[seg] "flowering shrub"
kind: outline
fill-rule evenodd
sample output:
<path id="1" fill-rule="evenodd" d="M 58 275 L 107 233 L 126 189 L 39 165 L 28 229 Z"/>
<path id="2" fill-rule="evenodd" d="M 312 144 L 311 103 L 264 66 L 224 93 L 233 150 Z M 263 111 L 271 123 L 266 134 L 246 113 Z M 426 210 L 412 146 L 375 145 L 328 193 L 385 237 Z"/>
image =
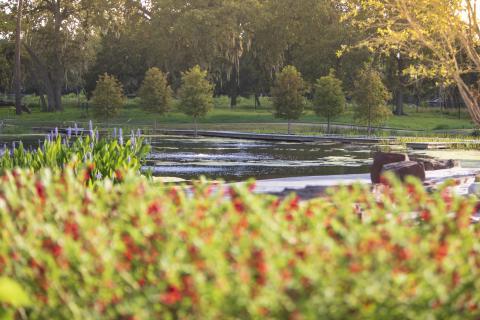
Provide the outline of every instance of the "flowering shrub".
<path id="1" fill-rule="evenodd" d="M 274 197 L 253 195 L 247 186 L 231 190 L 200 183 L 187 192 L 177 188 L 158 185 L 132 173 L 123 173 L 123 184 L 113 184 L 110 180 L 97 181 L 91 189 L 82 182 L 82 174 L 76 175 L 69 168 L 60 172 L 44 169 L 36 173 L 20 170 L 6 173 L 0 185 L 0 276 L 15 279 L 26 291 L 33 301 L 31 307 L 17 311 L 31 319 L 426 319 L 477 319 L 480 315 L 480 263 L 479 226 L 470 224 L 470 216 L 477 209 L 474 199 L 457 197 L 449 192 L 448 186 L 430 196 L 418 182 L 411 182 L 405 187 L 394 181 L 377 196 L 362 186 L 334 189 L 326 198 L 302 203 L 294 196 L 281 200 Z"/>
<path id="2" fill-rule="evenodd" d="M 87 167 L 91 170 L 87 173 L 91 180 L 100 179 L 104 177 L 114 177 L 117 171 L 129 169 L 139 171 L 146 157 L 150 150 L 150 146 L 144 143 L 143 139 L 139 136 L 132 134 L 131 138 L 124 143 L 123 136 L 118 139 L 99 138 L 98 134 L 91 129 L 91 133 L 89 135 L 82 137 L 73 136 L 69 129 L 68 135 L 62 138 L 57 132 L 48 135 L 42 146 L 35 150 L 26 150 L 21 142 L 18 147 L 14 146 L 12 150 L 8 150 L 5 145 L 3 154 L 0 158 L 0 172 L 17 168 L 30 168 L 36 171 L 44 167 L 55 168 L 62 168 L 68 165 L 72 167 L 78 172 L 78 169 Z"/>

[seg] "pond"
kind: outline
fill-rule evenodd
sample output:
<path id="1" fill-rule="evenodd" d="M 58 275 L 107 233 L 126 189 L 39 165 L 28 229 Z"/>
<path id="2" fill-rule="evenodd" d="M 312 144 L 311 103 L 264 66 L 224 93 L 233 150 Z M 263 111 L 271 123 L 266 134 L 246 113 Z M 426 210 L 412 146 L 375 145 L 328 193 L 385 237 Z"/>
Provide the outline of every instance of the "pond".
<path id="1" fill-rule="evenodd" d="M 158 136 L 151 139 L 152 151 L 147 163 L 147 168 L 151 169 L 155 176 L 172 177 L 188 180 L 195 179 L 203 176 L 209 179 L 219 179 L 227 181 L 242 181 L 253 177 L 259 180 L 264 179 L 310 176 L 339 175 L 347 174 L 368 173 L 372 160 L 372 153 L 376 148 L 369 145 L 362 145 L 322 142 L 302 143 L 273 142 L 253 140 L 243 140 L 223 138 L 195 138 L 180 136 Z M 426 151 L 409 151 L 413 153 L 433 158 L 459 160 L 463 168 L 480 168 L 480 151 L 445 150 L 441 151 L 430 150 Z M 25 146 L 36 148 L 40 141 L 44 139 L 45 135 L 11 136 L 2 135 L 0 139 L 0 147 L 5 143 L 10 147 L 14 141 L 22 140 Z"/>
<path id="2" fill-rule="evenodd" d="M 295 143 L 273 142 L 219 138 L 192 138 L 177 136 L 163 136 L 152 140 L 152 153 L 148 165 L 156 176 L 173 177 L 188 179 L 197 178 L 201 176 L 211 179 L 220 179 L 228 181 L 239 181 L 254 177 L 258 179 L 264 179 L 303 176 L 363 173 L 368 172 L 371 161 L 371 152 L 368 146 L 357 146 L 334 143 Z"/>

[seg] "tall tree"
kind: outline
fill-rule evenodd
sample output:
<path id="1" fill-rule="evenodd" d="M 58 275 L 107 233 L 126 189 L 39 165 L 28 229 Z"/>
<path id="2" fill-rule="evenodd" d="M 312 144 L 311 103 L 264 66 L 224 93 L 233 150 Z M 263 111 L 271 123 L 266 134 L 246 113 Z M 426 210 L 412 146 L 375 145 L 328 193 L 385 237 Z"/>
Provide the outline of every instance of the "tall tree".
<path id="1" fill-rule="evenodd" d="M 286 66 L 277 76 L 274 87 L 271 90 L 275 117 L 287 120 L 288 122 L 288 134 L 291 134 L 291 120 L 297 120 L 302 115 L 305 107 L 305 100 L 304 96 L 306 92 L 306 86 L 301 74 L 294 66 Z"/>
<path id="2" fill-rule="evenodd" d="M 125 102 L 125 98 L 122 87 L 119 81 L 115 77 L 105 74 L 100 76 L 97 82 L 97 85 L 93 93 L 91 101 L 94 108 L 94 111 L 97 116 L 107 120 L 111 117 L 118 115 L 119 112 Z"/>
<path id="3" fill-rule="evenodd" d="M 172 90 L 168 84 L 166 75 L 158 68 L 152 68 L 147 71 L 144 80 L 138 94 L 140 98 L 140 103 L 143 108 L 149 111 L 154 112 L 160 115 L 165 114 L 169 109 L 171 104 L 172 96 Z"/>
<path id="4" fill-rule="evenodd" d="M 332 69 L 329 75 L 319 78 L 316 83 L 314 89 L 313 107 L 316 114 L 323 117 L 327 118 L 327 133 L 330 133 L 330 124 L 332 119 L 339 116 L 344 112 L 346 104 L 346 99 L 343 90 L 341 80 L 337 79 Z"/>
<path id="5" fill-rule="evenodd" d="M 207 71 L 202 70 L 198 65 L 182 74 L 182 85 L 180 88 L 178 93 L 180 110 L 184 112 L 187 115 L 193 118 L 195 134 L 197 137 L 198 127 L 198 119 L 205 116 L 213 106 L 213 87 L 207 78 Z"/>
<path id="6" fill-rule="evenodd" d="M 391 99 L 391 95 L 383 83 L 379 73 L 370 66 L 367 66 L 359 72 L 355 85 L 354 95 L 353 96 L 355 103 L 354 117 L 358 121 L 368 125 L 368 134 L 371 134 L 373 125 L 383 123 L 391 113 L 387 106 L 388 101 Z"/>
<path id="7" fill-rule="evenodd" d="M 377 0 L 370 1 L 361 0 L 349 0 L 348 16 L 352 17 L 358 26 L 371 31 L 370 36 L 364 43 L 373 50 L 395 50 L 416 62 L 407 70 L 412 76 L 442 79 L 455 83 L 474 121 L 480 125 L 480 91 L 476 80 L 480 74 L 480 54 L 478 50 L 480 35 L 480 20 L 478 14 L 479 5 L 477 0 Z"/>
<path id="8" fill-rule="evenodd" d="M 125 12 L 133 3 L 136 11 L 141 11 L 142 0 L 113 0 L 109 1 L 83 0 L 25 0 L 25 6 L 26 34 L 23 44 L 32 62 L 32 76 L 36 76 L 36 82 L 41 84 L 42 90 L 48 97 L 48 111 L 59 111 L 63 109 L 61 98 L 63 89 L 69 84 L 69 77 L 79 78 L 76 75 L 84 73 L 94 54 L 94 43 L 101 32 L 122 24 L 125 18 Z M 79 82 L 76 78 L 73 82 L 76 86 Z"/>
<path id="9" fill-rule="evenodd" d="M 21 44 L 22 22 L 23 0 L 18 0 L 17 7 L 16 27 L 15 38 L 15 63 L 14 70 L 15 92 L 15 108 L 17 116 L 22 114 L 22 103 L 21 80 Z"/>

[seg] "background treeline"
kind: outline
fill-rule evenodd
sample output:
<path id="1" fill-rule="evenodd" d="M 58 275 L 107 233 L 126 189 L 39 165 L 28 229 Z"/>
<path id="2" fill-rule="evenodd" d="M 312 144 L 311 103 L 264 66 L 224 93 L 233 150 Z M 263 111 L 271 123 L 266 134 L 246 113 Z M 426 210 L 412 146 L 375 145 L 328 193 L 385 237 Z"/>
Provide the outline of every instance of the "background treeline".
<path id="1" fill-rule="evenodd" d="M 216 95 L 229 95 L 231 107 L 235 107 L 238 96 L 255 96 L 259 105 L 261 95 L 270 95 L 276 74 L 288 65 L 296 66 L 310 88 L 307 92 L 311 99 L 316 80 L 334 70 L 349 98 L 353 92 L 355 79 L 366 63 L 373 65 L 380 72 L 383 81 L 391 92 L 396 114 L 402 114 L 404 102 L 419 104 L 439 98 L 438 105 L 461 106 L 461 100 L 453 87 L 443 86 L 441 81 L 414 81 L 403 75 L 410 62 L 397 54 L 373 53 L 365 49 L 352 49 L 339 54 L 345 47 L 353 47 L 362 40 L 369 37 L 368 31 L 358 29 L 342 17 L 347 9 L 338 0 L 157 0 L 113 0 L 109 1 L 91 0 L 23 0 L 22 23 L 22 80 L 24 93 L 35 93 L 40 95 L 44 111 L 62 111 L 61 94 L 84 91 L 90 96 L 100 75 L 107 73 L 116 77 L 121 83 L 127 95 L 136 95 L 148 69 L 156 67 L 164 72 L 173 91 L 177 91 L 181 84 L 181 73 L 197 65 L 207 71 Z M 13 92 L 14 34 L 19 0 L 5 0 L 0 2 L 2 39 L 0 43 L 0 92 Z"/>

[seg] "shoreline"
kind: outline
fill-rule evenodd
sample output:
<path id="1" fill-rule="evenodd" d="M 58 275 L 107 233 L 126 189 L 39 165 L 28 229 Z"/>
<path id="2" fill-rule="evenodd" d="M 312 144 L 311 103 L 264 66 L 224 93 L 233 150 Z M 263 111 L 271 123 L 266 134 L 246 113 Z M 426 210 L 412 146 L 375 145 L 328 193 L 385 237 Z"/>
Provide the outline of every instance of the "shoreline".
<path id="1" fill-rule="evenodd" d="M 352 174 L 342 175 L 320 176 L 310 176 L 260 180 L 256 181 L 255 193 L 264 194 L 287 194 L 296 192 L 311 193 L 320 193 L 330 187 L 343 186 L 357 183 L 371 185 L 370 174 Z M 451 179 L 458 179 L 462 182 L 453 190 L 460 195 L 468 195 L 468 189 L 475 180 L 475 175 L 480 174 L 480 168 L 454 168 L 442 170 L 427 171 L 425 185 L 437 185 Z"/>

